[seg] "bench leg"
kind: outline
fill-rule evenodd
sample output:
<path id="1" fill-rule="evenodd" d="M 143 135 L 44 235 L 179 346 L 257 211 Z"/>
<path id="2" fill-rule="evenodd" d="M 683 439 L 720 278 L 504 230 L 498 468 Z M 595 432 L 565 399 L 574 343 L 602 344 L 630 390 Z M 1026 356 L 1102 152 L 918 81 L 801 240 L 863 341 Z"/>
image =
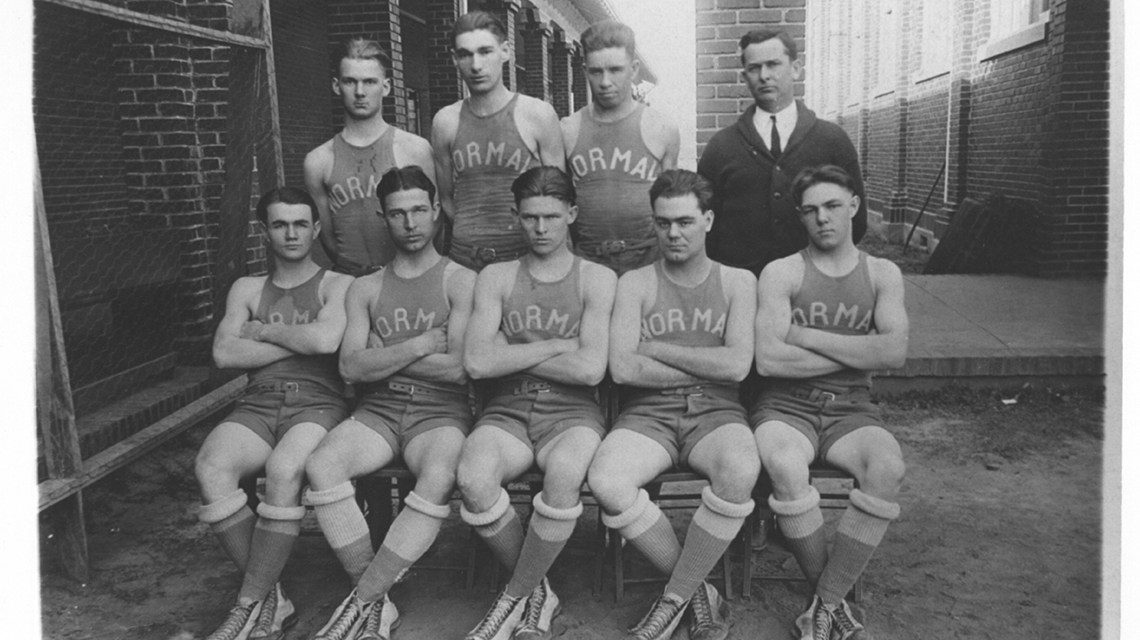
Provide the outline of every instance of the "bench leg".
<path id="1" fill-rule="evenodd" d="M 602 521 L 602 509 L 600 505 L 597 508 L 598 512 L 594 545 L 594 573 L 593 595 L 596 599 L 601 597 L 603 587 L 603 578 L 606 549 L 607 530 Z"/>
<path id="2" fill-rule="evenodd" d="M 750 599 L 751 589 L 751 583 L 753 568 L 753 536 L 756 519 L 755 511 L 746 518 L 742 534 L 743 548 L 743 568 L 742 595 L 745 600 Z"/>
<path id="3" fill-rule="evenodd" d="M 623 540 L 620 534 L 615 530 L 609 530 L 609 537 L 611 545 L 613 549 L 613 560 L 615 591 L 614 595 L 616 603 L 621 603 L 624 598 L 624 565 Z"/>
<path id="4" fill-rule="evenodd" d="M 81 583 L 87 583 L 90 577 L 89 560 L 81 490 L 52 507 L 54 530 L 59 539 L 58 541 L 62 568 L 69 577 Z"/>
<path id="5" fill-rule="evenodd" d="M 466 575 L 466 591 L 473 591 L 478 556 L 479 552 L 480 538 L 473 528 L 469 528 L 469 548 Z"/>

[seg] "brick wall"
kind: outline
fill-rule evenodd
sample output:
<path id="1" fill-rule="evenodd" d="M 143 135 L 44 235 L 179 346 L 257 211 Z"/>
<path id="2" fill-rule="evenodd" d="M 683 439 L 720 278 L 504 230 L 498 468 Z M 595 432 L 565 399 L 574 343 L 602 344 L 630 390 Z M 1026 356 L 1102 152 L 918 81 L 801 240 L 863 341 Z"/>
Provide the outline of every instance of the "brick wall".
<path id="1" fill-rule="evenodd" d="M 697 151 L 699 156 L 707 142 L 717 130 L 733 123 L 753 101 L 740 76 L 738 48 L 739 39 L 749 30 L 763 26 L 782 26 L 796 39 L 799 47 L 803 50 L 806 0 L 697 0 L 696 30 L 697 108 Z M 796 84 L 796 96 L 803 96 L 802 81 Z"/>
<path id="2" fill-rule="evenodd" d="M 285 2 L 275 1 L 271 6 L 280 123 L 286 185 L 303 186 L 303 161 L 306 154 L 330 138 L 343 120 L 343 104 L 331 92 L 332 73 L 330 44 L 326 35 L 326 10 L 324 2 Z M 328 107 L 331 95 L 337 111 L 330 113 Z"/>

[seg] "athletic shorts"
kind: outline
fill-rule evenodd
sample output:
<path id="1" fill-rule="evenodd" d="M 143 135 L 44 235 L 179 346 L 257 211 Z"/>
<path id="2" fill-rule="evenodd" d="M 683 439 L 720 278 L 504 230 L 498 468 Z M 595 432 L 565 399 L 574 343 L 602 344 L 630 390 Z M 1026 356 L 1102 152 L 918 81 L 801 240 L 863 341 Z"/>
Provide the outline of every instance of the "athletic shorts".
<path id="1" fill-rule="evenodd" d="M 580 256 L 614 270 L 618 276 L 652 263 L 660 257 L 660 251 L 658 242 L 655 238 L 650 241 L 635 242 L 615 241 L 590 242 L 583 240 L 574 248 L 574 252 Z"/>
<path id="2" fill-rule="evenodd" d="M 557 436 L 573 427 L 586 427 L 592 429 L 601 437 L 605 436 L 604 419 L 594 387 L 566 385 L 529 378 L 523 379 L 513 378 L 498 385 L 475 425 L 476 429 L 484 425 L 490 425 L 501 429 L 516 437 L 536 453 Z"/>
<path id="3" fill-rule="evenodd" d="M 361 399 L 350 417 L 375 431 L 384 438 L 394 452 L 400 453 L 412 439 L 419 435 L 440 427 L 457 427 L 465 435 L 470 431 L 473 419 L 466 387 L 458 387 L 454 390 L 445 390 L 438 387 L 391 381 L 373 386 L 364 392 Z"/>
<path id="4" fill-rule="evenodd" d="M 646 436 L 663 446 L 670 455 L 674 467 L 687 465 L 689 456 L 697 443 L 718 428 L 728 424 L 748 424 L 745 412 L 738 399 L 739 390 L 735 386 L 713 385 L 697 385 L 674 389 L 628 391 L 630 398 L 622 403 L 621 411 L 613 426 L 614 430 L 627 429 Z"/>
<path id="5" fill-rule="evenodd" d="M 883 419 L 879 407 L 871 402 L 869 390 L 864 388 L 854 389 L 840 395 L 805 385 L 777 386 L 764 389 L 750 410 L 751 424 L 754 430 L 765 422 L 774 421 L 784 422 L 804 434 L 812 444 L 819 459 L 823 460 L 834 443 L 847 434 L 866 426 L 883 426 Z"/>
<path id="6" fill-rule="evenodd" d="M 298 424 L 310 422 L 318 424 L 328 432 L 348 415 L 347 404 L 343 395 L 321 385 L 304 382 L 287 382 L 275 381 L 254 384 L 247 387 L 243 396 L 237 401 L 236 408 L 225 420 L 246 426 L 273 447 L 282 439 L 289 429 Z"/>

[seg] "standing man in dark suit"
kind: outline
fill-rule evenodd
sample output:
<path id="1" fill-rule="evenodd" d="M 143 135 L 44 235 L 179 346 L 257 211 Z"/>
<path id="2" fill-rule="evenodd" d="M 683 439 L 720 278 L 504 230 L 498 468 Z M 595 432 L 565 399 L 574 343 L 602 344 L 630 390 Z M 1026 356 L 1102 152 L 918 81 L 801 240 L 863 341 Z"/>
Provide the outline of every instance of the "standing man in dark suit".
<path id="1" fill-rule="evenodd" d="M 708 257 L 729 266 L 749 269 L 757 275 L 770 261 L 796 253 L 807 245 L 808 238 L 791 197 L 792 180 L 804 168 L 828 164 L 842 167 L 854 179 L 860 204 L 853 222 L 853 238 L 857 243 L 866 232 L 865 194 L 856 150 L 845 132 L 838 125 L 818 119 L 802 102 L 794 99 L 794 84 L 804 70 L 794 41 L 785 30 L 767 28 L 750 31 L 740 39 L 743 78 L 755 101 L 736 122 L 715 134 L 701 156 L 697 171 L 712 183 L 715 195 L 713 205 L 717 221 L 708 237 Z"/>

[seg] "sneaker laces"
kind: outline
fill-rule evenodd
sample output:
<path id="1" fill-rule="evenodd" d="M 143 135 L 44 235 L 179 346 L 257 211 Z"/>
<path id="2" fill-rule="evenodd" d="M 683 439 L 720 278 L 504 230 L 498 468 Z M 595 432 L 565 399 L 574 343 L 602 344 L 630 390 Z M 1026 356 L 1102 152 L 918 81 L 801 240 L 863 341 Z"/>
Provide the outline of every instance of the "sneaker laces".
<path id="1" fill-rule="evenodd" d="M 208 636 L 207 640 L 233 640 L 237 638 L 247 623 L 257 602 L 246 605 L 237 604 L 230 610 L 222 624 L 215 632 Z"/>
<path id="2" fill-rule="evenodd" d="M 813 617 L 813 640 L 830 640 L 833 620 L 832 610 L 831 606 L 820 603 Z"/>
<path id="3" fill-rule="evenodd" d="M 711 605 L 705 585 L 701 584 L 690 602 L 693 619 L 692 629 L 702 630 L 713 625 L 713 619 Z"/>
<path id="4" fill-rule="evenodd" d="M 354 593 L 341 611 L 337 619 L 324 636 L 320 636 L 320 640 L 348 640 L 348 633 L 362 613 L 362 605 Z"/>
<path id="5" fill-rule="evenodd" d="M 537 629 L 541 619 L 541 614 L 545 604 L 546 596 L 545 581 L 539 583 L 539 585 L 532 593 L 528 599 L 522 622 L 519 628 Z"/>
<path id="6" fill-rule="evenodd" d="M 277 587 L 274 586 L 264 600 L 256 623 L 254 627 L 254 631 L 261 631 L 263 636 L 273 629 L 272 628 L 275 618 L 278 604 L 277 593 Z M 250 635 L 255 635 L 252 631 Z"/>
<path id="7" fill-rule="evenodd" d="M 371 633 L 378 637 L 380 636 L 380 628 L 385 602 L 385 598 L 375 602 L 364 619 L 363 630 L 367 633 Z"/>
<path id="8" fill-rule="evenodd" d="M 660 635 L 673 619 L 683 604 L 662 596 L 657 599 L 648 615 L 634 632 L 637 638 L 654 638 Z"/>
<path id="9" fill-rule="evenodd" d="M 833 618 L 842 633 L 842 637 L 847 637 L 862 629 L 861 625 L 849 617 L 847 607 L 842 604 L 835 608 L 833 612 Z"/>
<path id="10" fill-rule="evenodd" d="M 504 589 L 481 622 L 466 638 L 479 640 L 492 638 L 508 617 L 520 599 L 509 596 Z"/>

